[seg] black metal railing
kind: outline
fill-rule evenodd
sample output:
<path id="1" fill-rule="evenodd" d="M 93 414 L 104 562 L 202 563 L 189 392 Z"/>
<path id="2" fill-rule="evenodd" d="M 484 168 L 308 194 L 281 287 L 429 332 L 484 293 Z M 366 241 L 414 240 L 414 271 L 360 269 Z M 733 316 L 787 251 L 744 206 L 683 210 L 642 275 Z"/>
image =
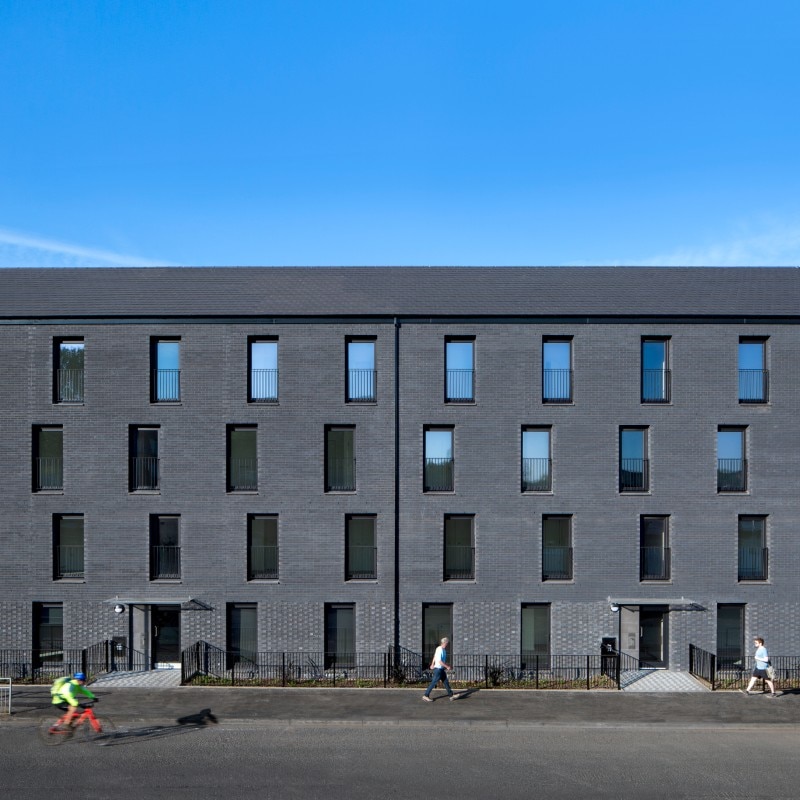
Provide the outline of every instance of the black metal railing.
<path id="1" fill-rule="evenodd" d="M 751 677 L 755 661 L 752 656 L 742 656 L 740 650 L 733 653 L 719 652 L 715 654 L 690 644 L 689 649 L 689 673 L 707 683 L 712 690 L 738 690 L 746 688 Z M 775 671 L 775 686 L 783 691 L 800 689 L 800 656 L 770 655 L 770 662 Z M 766 688 L 762 679 L 759 683 L 762 690 Z"/>
<path id="2" fill-rule="evenodd" d="M 377 384 L 377 374 L 375 369 L 348 369 L 347 402 L 364 402 L 368 403 L 375 402 L 377 398 L 376 388 Z"/>
<path id="3" fill-rule="evenodd" d="M 695 677 L 700 679 L 707 683 L 713 691 L 716 687 L 716 667 L 717 659 L 716 655 L 700 648 L 690 643 L 689 648 L 689 673 Z"/>
<path id="4" fill-rule="evenodd" d="M 642 547 L 640 550 L 640 580 L 644 581 L 655 580 L 669 580 L 671 573 L 671 549 L 662 547 Z"/>
<path id="5" fill-rule="evenodd" d="M 81 649 L 65 649 L 60 645 L 55 644 L 49 648 L 33 649 L 29 648 L 0 650 L 0 676 L 11 678 L 14 683 L 40 684 L 50 684 L 56 677 L 71 675 L 78 671 L 84 671 L 86 664 L 84 655 L 85 651 Z"/>
<path id="6" fill-rule="evenodd" d="M 522 464 L 521 487 L 523 492 L 537 492 L 550 491 L 552 486 L 551 465 L 551 459 L 547 458 L 522 458 Z"/>
<path id="7" fill-rule="evenodd" d="M 424 491 L 453 491 L 454 487 L 454 459 L 450 458 L 425 458 L 424 481 Z"/>
<path id="8" fill-rule="evenodd" d="M 269 686 L 387 686 L 390 680 L 389 653 L 383 652 L 327 653 L 323 651 L 268 652 L 243 652 L 239 650 L 224 650 L 204 642 L 199 642 L 182 651 L 182 681 L 188 683 Z"/>
<path id="9" fill-rule="evenodd" d="M 671 370 L 666 369 L 642 369 L 642 375 L 641 398 L 642 403 L 669 403 L 671 400 Z"/>
<path id="10" fill-rule="evenodd" d="M 372 546 L 350 545 L 347 549 L 347 557 L 346 580 L 369 580 L 377 578 L 377 548 Z"/>
<path id="11" fill-rule="evenodd" d="M 542 580 L 571 580 L 573 568 L 573 549 L 570 547 L 543 546 L 542 551 Z"/>
<path id="12" fill-rule="evenodd" d="M 250 546 L 250 553 L 249 579 L 278 579 L 279 575 L 278 562 L 278 548 L 275 544 L 271 546 Z"/>
<path id="13" fill-rule="evenodd" d="M 446 401 L 453 403 L 463 402 L 465 403 L 474 401 L 474 370 L 470 369 L 446 369 Z"/>
<path id="14" fill-rule="evenodd" d="M 474 547 L 461 545 L 446 545 L 444 556 L 444 580 L 470 580 L 474 579 L 474 557 L 475 551 Z"/>
<path id="15" fill-rule="evenodd" d="M 229 491 L 233 492 L 242 491 L 257 491 L 258 487 L 258 463 L 257 459 L 231 458 L 229 461 Z"/>
<path id="16" fill-rule="evenodd" d="M 326 491 L 355 491 L 356 487 L 356 461 L 354 458 L 344 459 L 328 458 L 327 462 L 326 483 Z"/>
<path id="17" fill-rule="evenodd" d="M 180 556 L 181 547 L 177 546 L 163 546 L 159 545 L 151 547 L 151 580 L 164 579 L 177 579 L 181 578 Z"/>
<path id="18" fill-rule="evenodd" d="M 391 648 L 386 652 L 366 652 L 336 653 L 320 651 L 272 652 L 247 652 L 222 649 L 201 641 L 185 649 L 181 655 L 183 683 L 266 686 L 319 686 L 323 687 L 423 685 L 431 681 L 431 673 L 422 654 L 403 648 Z M 556 655 L 533 653 L 510 655 L 460 654 L 450 657 L 455 667 L 448 677 L 455 689 L 482 688 L 566 689 L 618 689 L 620 680 L 619 653 L 592 655 Z"/>
<path id="19" fill-rule="evenodd" d="M 764 403 L 768 402 L 769 394 L 769 370 L 740 369 L 738 378 L 739 388 L 739 403 Z"/>
<path id="20" fill-rule="evenodd" d="M 649 487 L 649 459 L 638 459 L 624 458 L 620 460 L 620 483 L 619 488 L 620 492 L 638 492 L 647 491 Z"/>
<path id="21" fill-rule="evenodd" d="M 573 370 L 569 369 L 543 369 L 542 378 L 542 399 L 544 403 L 571 403 L 573 396 Z"/>
<path id="22" fill-rule="evenodd" d="M 75 579 L 84 577 L 84 549 L 83 545 L 60 545 L 55 548 L 56 553 L 55 576 L 58 579 Z"/>
<path id="23" fill-rule="evenodd" d="M 159 459 L 156 457 L 131 457 L 130 462 L 130 491 L 159 490 Z"/>
<path id="24" fill-rule="evenodd" d="M 765 581 L 768 577 L 768 548 L 755 548 L 739 547 L 738 554 L 738 581 Z"/>
<path id="25" fill-rule="evenodd" d="M 181 398 L 180 383 L 180 370 L 176 369 L 153 369 L 152 386 L 152 398 L 153 402 L 179 402 Z"/>
<path id="26" fill-rule="evenodd" d="M 63 489 L 63 457 L 39 457 L 35 459 L 35 485 L 36 491 L 51 491 Z"/>
<path id="27" fill-rule="evenodd" d="M 718 459 L 717 480 L 717 488 L 718 492 L 743 492 L 747 491 L 747 460 L 743 459 Z"/>
<path id="28" fill-rule="evenodd" d="M 250 376 L 250 401 L 257 403 L 277 403 L 279 396 L 279 371 L 276 369 L 251 369 Z"/>
<path id="29" fill-rule="evenodd" d="M 58 403 L 82 403 L 84 400 L 84 370 L 82 369 L 58 369 L 56 375 L 56 398 Z"/>

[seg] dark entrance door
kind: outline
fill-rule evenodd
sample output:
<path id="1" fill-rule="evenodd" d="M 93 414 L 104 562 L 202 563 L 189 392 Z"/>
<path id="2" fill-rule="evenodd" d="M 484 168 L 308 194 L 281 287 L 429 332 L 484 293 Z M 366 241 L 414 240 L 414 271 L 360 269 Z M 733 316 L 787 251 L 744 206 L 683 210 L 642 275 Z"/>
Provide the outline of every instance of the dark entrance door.
<path id="1" fill-rule="evenodd" d="M 639 654 L 641 667 L 667 668 L 668 664 L 668 608 L 661 606 L 640 606 L 639 613 L 640 636 L 639 641 Z"/>
<path id="2" fill-rule="evenodd" d="M 151 637 L 152 645 L 151 650 L 153 666 L 162 663 L 175 663 L 180 661 L 180 606 L 152 606 L 151 611 Z"/>

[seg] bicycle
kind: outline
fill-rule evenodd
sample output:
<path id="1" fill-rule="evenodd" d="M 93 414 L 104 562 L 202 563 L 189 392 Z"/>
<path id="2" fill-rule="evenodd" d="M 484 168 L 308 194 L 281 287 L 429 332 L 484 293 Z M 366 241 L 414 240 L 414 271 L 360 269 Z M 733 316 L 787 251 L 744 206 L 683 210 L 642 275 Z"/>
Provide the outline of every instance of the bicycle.
<path id="1" fill-rule="evenodd" d="M 60 745 L 72 739 L 78 730 L 85 739 L 99 745 L 109 744 L 116 735 L 116 726 L 110 718 L 104 716 L 102 722 L 97 718 L 92 708 L 93 703 L 80 704 L 82 712 L 73 718 L 72 724 L 66 725 L 67 711 L 54 722 L 50 717 L 43 719 L 38 731 L 41 739 L 48 746 Z"/>

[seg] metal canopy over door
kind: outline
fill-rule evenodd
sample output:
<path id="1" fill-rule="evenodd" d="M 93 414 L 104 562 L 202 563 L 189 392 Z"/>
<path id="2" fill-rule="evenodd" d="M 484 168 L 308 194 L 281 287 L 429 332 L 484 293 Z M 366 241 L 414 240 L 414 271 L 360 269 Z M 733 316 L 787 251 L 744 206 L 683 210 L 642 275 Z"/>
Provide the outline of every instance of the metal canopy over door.
<path id="1" fill-rule="evenodd" d="M 180 606 L 174 605 L 153 605 L 151 609 L 151 655 L 154 668 L 161 664 L 174 664 L 180 662 Z"/>
<path id="2" fill-rule="evenodd" d="M 668 668 L 668 606 L 640 606 L 639 611 L 639 655 L 641 667 Z"/>

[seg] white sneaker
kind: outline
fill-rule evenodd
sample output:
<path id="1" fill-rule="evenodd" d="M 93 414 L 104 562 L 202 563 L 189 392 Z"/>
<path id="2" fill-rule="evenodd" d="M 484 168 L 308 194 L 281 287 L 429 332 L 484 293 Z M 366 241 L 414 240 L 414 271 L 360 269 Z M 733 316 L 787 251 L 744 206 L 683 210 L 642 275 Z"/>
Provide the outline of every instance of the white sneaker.
<path id="1" fill-rule="evenodd" d="M 431 698 L 429 696 L 425 695 L 423 695 L 423 701 L 430 702 L 432 702 Z"/>

